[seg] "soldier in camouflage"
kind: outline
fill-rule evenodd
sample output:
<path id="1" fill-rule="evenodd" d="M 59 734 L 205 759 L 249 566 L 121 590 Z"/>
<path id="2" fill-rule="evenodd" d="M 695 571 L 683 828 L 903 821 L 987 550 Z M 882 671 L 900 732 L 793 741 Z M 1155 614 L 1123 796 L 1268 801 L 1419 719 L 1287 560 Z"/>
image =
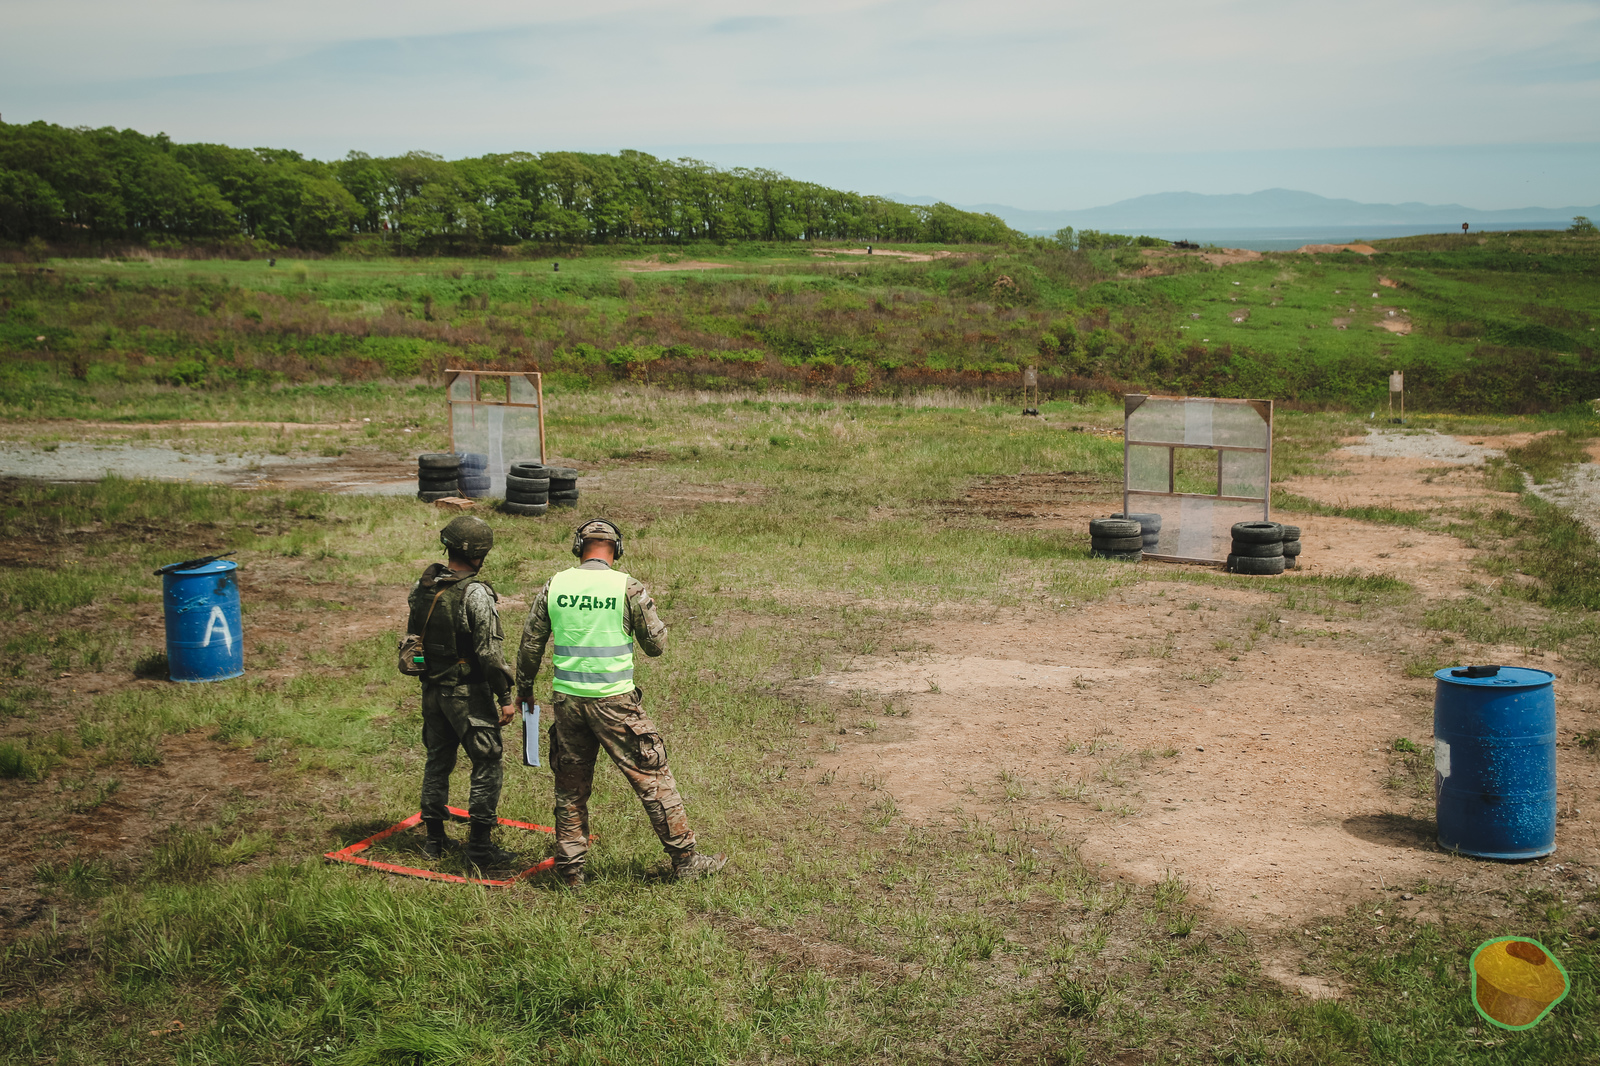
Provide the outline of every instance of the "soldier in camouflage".
<path id="1" fill-rule="evenodd" d="M 517 685 L 520 702 L 529 703 L 547 644 L 552 643 L 553 689 L 550 761 L 554 776 L 557 873 L 570 888 L 581 888 L 589 840 L 588 804 L 598 750 L 603 747 L 636 792 L 680 880 L 717 872 L 726 862 L 726 856 L 700 854 L 672 774 L 661 733 L 644 714 L 641 691 L 633 682 L 633 644 L 654 658 L 665 650 L 666 630 L 644 585 L 611 565 L 624 555 L 621 530 L 606 520 L 584 522 L 575 533 L 572 549 L 581 564 L 554 576 L 534 598 L 522 636 L 517 663 Z"/>
<path id="2" fill-rule="evenodd" d="M 516 858 L 491 841 L 502 784 L 502 727 L 513 719 L 512 676 L 502 657 L 503 636 L 493 588 L 478 575 L 493 542 L 492 528 L 480 518 L 460 515 L 439 533 L 449 561 L 430 565 L 410 593 L 408 632 L 422 635 L 425 672 L 422 676 L 422 732 L 426 755 L 420 807 L 427 834 L 424 851 L 429 858 L 439 859 L 448 843 L 444 827 L 450 775 L 456 763 L 458 748 L 465 749 L 472 766 L 469 800 L 470 825 L 466 859 L 480 868 L 503 866 Z"/>

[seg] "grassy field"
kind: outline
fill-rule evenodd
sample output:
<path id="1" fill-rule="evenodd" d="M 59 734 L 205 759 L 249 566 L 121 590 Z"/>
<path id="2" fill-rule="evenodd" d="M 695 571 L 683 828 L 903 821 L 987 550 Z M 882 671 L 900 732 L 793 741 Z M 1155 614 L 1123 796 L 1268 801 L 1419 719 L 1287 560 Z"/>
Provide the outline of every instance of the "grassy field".
<path id="1" fill-rule="evenodd" d="M 416 688 L 390 665 L 405 588 L 435 552 L 439 513 L 408 500 L 103 481 L 85 486 L 5 482 L 0 605 L 9 613 L 0 701 L 0 795 L 22 813 L 5 890 L 34 893 L 34 920 L 9 926 L 0 975 L 0 1062 L 660 1063 L 675 1062 L 1571 1063 L 1600 1061 L 1600 950 L 1586 906 L 1531 890 L 1506 901 L 1512 918 L 1491 927 L 1449 883 L 1408 886 L 1439 900 L 1441 921 L 1393 921 L 1381 939 L 1361 910 L 1270 934 L 1217 918 L 1177 875 L 1146 885 L 1114 877 L 997 780 L 963 821 L 935 828 L 908 821 L 881 786 L 816 774 L 817 754 L 907 713 L 797 684 L 879 650 L 918 651 L 921 629 L 939 617 L 992 617 L 1024 607 L 1072 616 L 1141 578 L 1133 568 L 1088 558 L 1080 535 L 994 523 L 951 506 L 975 479 L 1033 471 L 1119 477 L 1121 443 L 1062 425 L 1112 422 L 1108 408 L 1047 403 L 1044 421 L 955 396 L 942 403 L 674 392 L 628 387 L 567 393 L 550 416 L 561 454 L 613 479 L 585 500 L 628 530 L 628 568 L 650 585 L 673 632 L 668 655 L 639 669 L 702 840 L 735 856 L 724 877 L 683 886 L 661 878 L 659 850 L 631 795 L 607 766 L 597 776 L 592 884 L 577 898 L 540 881 L 498 892 L 405 881 L 324 863 L 319 854 L 413 812 L 420 765 Z M 1495 515 L 1455 516 L 1456 536 L 1494 538 L 1503 566 L 1535 577 L 1482 592 L 1489 609 L 1429 616 L 1437 633 L 1521 624 L 1527 640 L 1593 662 L 1595 542 L 1525 501 Z M 247 675 L 198 687 L 136 680 L 162 646 L 153 567 L 202 549 L 237 549 L 246 575 Z M 433 395 L 373 386 L 156 390 L 170 417 L 365 419 L 292 446 L 375 445 L 409 453 L 443 445 Z M 1466 999 L 1465 960 L 1486 934 L 1534 935 L 1558 952 L 1577 984 L 1565 1005 L 1537 1030 L 1513 1035 L 1484 1027 Z M 504 597 L 521 599 L 570 559 L 568 520 L 495 521 L 499 543 L 486 572 Z M 1306 576 L 1260 586 L 1270 604 L 1305 596 L 1352 614 L 1411 595 L 1405 582 L 1360 575 Z M 1326 448 L 1365 421 L 1345 414 L 1284 414 L 1280 472 L 1311 471 Z M 1311 1002 L 1264 976 L 1260 959 L 1286 945 L 1349 986 L 1342 999 Z M 119 814 L 134 842 L 96 855 L 69 826 L 138 794 L 150 806 Z M 546 772 L 510 768 L 502 813 L 541 821 L 551 802 Z M 140 418 L 138 384 L 69 384 L 54 413 L 74 413 L 101 388 L 107 417 Z M 160 785 L 201 753 L 231 768 L 209 798 Z M 1174 588 L 1202 588 L 1220 575 L 1172 571 Z M 229 430 L 193 429 L 184 440 L 215 440 Z"/>
<path id="2" fill-rule="evenodd" d="M 1387 373 L 1404 369 L 1414 409 L 1525 413 L 1561 411 L 1600 395 L 1595 365 L 1600 238 L 1541 232 L 1386 240 L 1377 255 L 1275 253 L 1223 262 L 1130 249 L 1081 253 L 1041 247 L 880 248 L 871 258 L 828 243 L 710 246 L 653 252 L 594 250 L 560 261 L 407 259 L 249 262 L 165 259 L 66 260 L 0 268 L 0 415 L 13 418 L 82 417 L 143 420 L 198 416 L 243 403 L 240 384 L 299 387 L 328 382 L 433 380 L 447 364 L 544 370 L 552 389 L 580 390 L 619 381 L 716 389 L 797 387 L 830 396 L 901 396 L 934 386 L 1016 394 L 1021 366 L 1037 366 L 1047 395 L 1078 400 L 1135 389 L 1227 396 L 1267 396 L 1308 408 L 1385 406 Z"/>

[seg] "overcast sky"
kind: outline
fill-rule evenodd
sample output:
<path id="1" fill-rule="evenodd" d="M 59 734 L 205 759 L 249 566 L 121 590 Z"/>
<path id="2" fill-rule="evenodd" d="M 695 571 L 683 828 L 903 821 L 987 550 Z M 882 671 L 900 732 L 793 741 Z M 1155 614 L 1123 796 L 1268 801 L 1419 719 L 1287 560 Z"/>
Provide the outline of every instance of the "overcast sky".
<path id="1" fill-rule="evenodd" d="M 666 156 L 692 155 L 724 166 L 772 166 L 796 177 L 868 193 L 936 196 L 955 202 L 1072 210 L 1159 191 L 1244 192 L 1278 186 L 1367 201 L 1455 202 L 1482 209 L 1600 203 L 1600 0 L 1156 0 L 1020 2 L 919 0 L 771 2 L 584 0 L 482 0 L 469 4 L 382 0 L 0 0 L 0 113 L 5 121 L 129 127 L 190 140 L 295 148 L 320 158 L 426 149 L 452 157 L 496 151 L 635 148 Z"/>

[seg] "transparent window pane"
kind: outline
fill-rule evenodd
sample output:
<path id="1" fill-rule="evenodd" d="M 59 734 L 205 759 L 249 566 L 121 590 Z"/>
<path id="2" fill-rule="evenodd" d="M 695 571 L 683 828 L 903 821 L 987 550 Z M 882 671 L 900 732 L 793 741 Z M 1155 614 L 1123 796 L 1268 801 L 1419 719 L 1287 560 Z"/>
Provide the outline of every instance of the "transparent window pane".
<path id="1" fill-rule="evenodd" d="M 1222 453 L 1222 495 L 1264 497 L 1267 493 L 1267 454 L 1259 452 L 1240 452 L 1228 451 Z"/>
<path id="2" fill-rule="evenodd" d="M 1128 448 L 1127 474 L 1128 488 L 1165 492 L 1170 487 L 1171 449 L 1161 446 L 1145 446 L 1133 445 Z"/>

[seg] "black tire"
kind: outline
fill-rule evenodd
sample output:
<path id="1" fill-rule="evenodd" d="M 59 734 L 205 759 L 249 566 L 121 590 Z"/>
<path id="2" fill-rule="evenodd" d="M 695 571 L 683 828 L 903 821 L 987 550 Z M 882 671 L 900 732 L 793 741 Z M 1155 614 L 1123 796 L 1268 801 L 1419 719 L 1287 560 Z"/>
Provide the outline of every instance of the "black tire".
<path id="1" fill-rule="evenodd" d="M 1293 557 L 1285 556 L 1285 569 L 1299 569 L 1298 557 Z"/>
<path id="2" fill-rule="evenodd" d="M 549 500 L 548 494 L 519 493 L 508 490 L 505 498 L 507 502 L 511 502 L 529 505 L 539 505 L 548 504 Z"/>
<path id="3" fill-rule="evenodd" d="M 1112 552 L 1120 552 L 1142 550 L 1145 542 L 1143 538 L 1138 536 L 1129 537 L 1091 537 L 1091 547 L 1096 550 Z"/>
<path id="4" fill-rule="evenodd" d="M 460 464 L 464 469 L 487 469 L 488 457 L 485 453 L 458 453 Z"/>
<path id="5" fill-rule="evenodd" d="M 458 483 L 458 478 L 452 474 L 443 477 L 419 476 L 418 481 L 419 489 L 434 491 L 441 491 L 455 487 Z"/>
<path id="6" fill-rule="evenodd" d="M 1245 522 L 1232 525 L 1231 533 L 1232 539 L 1235 545 L 1244 544 L 1260 544 L 1280 542 L 1284 539 L 1282 525 L 1270 522 Z"/>
<path id="7" fill-rule="evenodd" d="M 508 469 L 509 474 L 519 477 L 531 479 L 547 479 L 549 475 L 549 468 L 537 463 L 514 463 Z"/>
<path id="8" fill-rule="evenodd" d="M 460 459 L 452 453 L 426 453 L 418 456 L 419 471 L 428 469 L 446 471 L 454 471 L 460 468 Z"/>
<path id="9" fill-rule="evenodd" d="M 1112 551 L 1090 550 L 1089 558 L 1113 559 L 1134 562 L 1142 561 L 1142 551 Z"/>
<path id="10" fill-rule="evenodd" d="M 575 494 L 579 491 L 574 481 L 559 480 L 551 478 L 549 484 L 549 490 L 551 494 L 555 494 L 560 493 L 564 494 L 568 493 Z"/>
<path id="11" fill-rule="evenodd" d="M 527 493 L 547 493 L 550 488 L 550 483 L 548 478 L 535 479 L 512 474 L 506 477 L 507 492 L 517 491 Z"/>
<path id="12" fill-rule="evenodd" d="M 1301 535 L 1301 531 L 1300 527 L 1291 525 L 1282 525 L 1283 539 L 1286 542 L 1299 540 Z"/>
<path id="13" fill-rule="evenodd" d="M 1302 543 L 1297 539 L 1283 541 L 1283 554 L 1287 557 L 1295 557 L 1302 553 Z"/>
<path id="14" fill-rule="evenodd" d="M 1124 519 L 1138 521 L 1145 536 L 1159 532 L 1162 527 L 1162 515 L 1158 513 L 1115 513 L 1109 517 L 1116 519 Z"/>
<path id="15" fill-rule="evenodd" d="M 458 493 L 451 491 L 447 492 L 441 491 L 419 491 L 416 496 L 420 501 L 427 502 L 432 502 L 441 499 L 457 496 Z"/>
<path id="16" fill-rule="evenodd" d="M 500 510 L 505 513 L 526 516 L 540 516 L 546 514 L 549 508 L 549 504 L 527 504 L 508 501 L 500 505 Z"/>
<path id="17" fill-rule="evenodd" d="M 1277 575 L 1282 573 L 1285 568 L 1283 556 L 1260 558 L 1241 556 L 1235 559 L 1234 572 L 1242 574 L 1263 575 Z"/>
<path id="18" fill-rule="evenodd" d="M 1232 547 L 1233 554 L 1239 558 L 1272 558 L 1284 556 L 1282 542 L 1277 542 L 1261 544 L 1243 543 L 1234 540 Z"/>
<path id="19" fill-rule="evenodd" d="M 548 467 L 549 475 L 552 479 L 575 480 L 579 477 L 581 472 L 575 468 L 561 467 Z"/>
<path id="20" fill-rule="evenodd" d="M 569 502 L 574 503 L 580 498 L 580 493 L 576 490 L 559 492 L 553 491 L 549 493 L 549 499 L 553 502 Z"/>
<path id="21" fill-rule="evenodd" d="M 464 490 L 479 491 L 488 491 L 491 486 L 491 479 L 487 476 L 471 476 L 464 474 L 458 478 L 458 486 Z"/>
<path id="22" fill-rule="evenodd" d="M 1142 537 L 1143 533 L 1140 523 L 1132 519 L 1114 518 L 1105 518 L 1090 520 L 1090 537 L 1099 538 Z"/>
<path id="23" fill-rule="evenodd" d="M 1234 572 L 1237 556 L 1233 554 L 1229 554 L 1226 559 L 1225 568 L 1227 572 Z"/>

